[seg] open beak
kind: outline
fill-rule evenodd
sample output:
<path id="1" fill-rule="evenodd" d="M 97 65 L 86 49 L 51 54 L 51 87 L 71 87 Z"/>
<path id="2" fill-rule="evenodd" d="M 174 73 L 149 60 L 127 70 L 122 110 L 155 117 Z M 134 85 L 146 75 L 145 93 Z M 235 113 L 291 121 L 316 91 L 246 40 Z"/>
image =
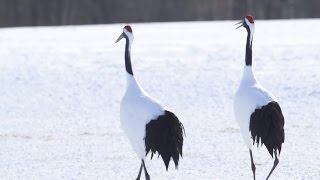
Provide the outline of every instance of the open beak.
<path id="1" fill-rule="evenodd" d="M 116 43 L 122 39 L 123 38 L 124 38 L 123 32 L 118 38 L 115 43 Z"/>
<path id="2" fill-rule="evenodd" d="M 235 29 L 241 28 L 239 27 L 243 27 L 243 20 L 239 22 L 234 25 L 240 25 Z"/>

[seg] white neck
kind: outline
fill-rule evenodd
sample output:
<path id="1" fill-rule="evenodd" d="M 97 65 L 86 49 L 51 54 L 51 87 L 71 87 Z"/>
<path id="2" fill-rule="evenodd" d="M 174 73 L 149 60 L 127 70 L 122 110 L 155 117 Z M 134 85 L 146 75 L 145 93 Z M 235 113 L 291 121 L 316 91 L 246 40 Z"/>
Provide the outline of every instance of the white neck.
<path id="1" fill-rule="evenodd" d="M 252 46 L 253 37 L 254 31 L 254 26 L 253 28 L 249 26 L 250 28 L 250 46 Z"/>
<path id="2" fill-rule="evenodd" d="M 257 82 L 254 76 L 254 74 L 253 70 L 251 66 L 246 66 L 245 64 L 244 68 L 241 82 L 244 83 L 249 84 L 247 83 L 252 84 L 253 84 Z"/>
<path id="3" fill-rule="evenodd" d="M 136 80 L 134 76 L 133 76 L 128 73 L 126 73 L 127 79 L 127 91 L 129 90 L 130 92 L 137 93 L 143 93 L 144 91 L 140 86 L 140 85 L 137 80 Z"/>
<path id="4" fill-rule="evenodd" d="M 133 33 L 129 32 L 125 29 L 124 28 L 124 33 L 125 33 L 129 40 L 129 52 L 131 50 L 131 46 L 134 38 Z"/>
<path id="5" fill-rule="evenodd" d="M 254 24 L 251 23 L 245 18 L 246 23 L 248 26 L 250 30 L 250 45 L 252 45 L 253 36 L 255 29 L 255 28 Z"/>
<path id="6" fill-rule="evenodd" d="M 133 40 L 133 36 L 132 35 L 128 35 L 129 43 L 129 47 L 128 49 L 131 53 L 131 47 Z"/>

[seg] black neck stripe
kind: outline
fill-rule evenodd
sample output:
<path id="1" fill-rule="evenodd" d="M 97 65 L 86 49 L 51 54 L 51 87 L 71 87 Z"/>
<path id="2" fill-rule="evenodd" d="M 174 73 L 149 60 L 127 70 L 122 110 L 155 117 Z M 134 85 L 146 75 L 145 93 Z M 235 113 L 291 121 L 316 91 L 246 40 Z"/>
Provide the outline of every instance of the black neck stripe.
<path id="1" fill-rule="evenodd" d="M 133 74 L 131 62 L 130 52 L 129 47 L 129 42 L 130 44 L 129 39 L 126 35 L 125 37 L 126 41 L 125 50 L 125 63 L 126 71 L 133 76 Z"/>
<path id="2" fill-rule="evenodd" d="M 245 62 L 246 66 L 252 66 L 252 42 L 250 38 L 251 36 L 251 32 L 249 27 L 247 25 L 246 28 L 248 33 L 247 36 L 246 49 Z"/>

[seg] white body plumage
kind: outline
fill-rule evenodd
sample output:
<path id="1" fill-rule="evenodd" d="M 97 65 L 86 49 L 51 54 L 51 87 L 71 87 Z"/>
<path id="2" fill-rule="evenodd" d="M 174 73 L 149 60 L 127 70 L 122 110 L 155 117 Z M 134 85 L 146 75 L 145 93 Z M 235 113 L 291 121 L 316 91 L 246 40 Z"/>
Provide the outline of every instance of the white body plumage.
<path id="1" fill-rule="evenodd" d="M 156 119 L 158 116 L 163 115 L 165 110 L 168 108 L 156 100 L 148 96 L 145 91 L 141 88 L 139 84 L 134 77 L 127 73 L 127 86 L 125 94 L 121 102 L 120 109 L 120 118 L 122 127 L 125 133 L 129 139 L 133 148 L 140 159 L 144 159 L 145 155 L 145 144 L 144 140 L 146 132 L 146 126 L 152 119 Z"/>
<path id="2" fill-rule="evenodd" d="M 248 148 L 251 149 L 252 145 L 252 140 L 251 135 L 249 130 L 250 118 L 251 114 L 257 109 L 258 109 L 272 101 L 277 101 L 275 96 L 260 85 L 260 84 L 255 78 L 251 66 L 245 66 L 244 69 L 242 79 L 240 83 L 239 87 L 235 94 L 234 99 L 234 109 L 235 117 L 240 127 L 243 138 Z"/>

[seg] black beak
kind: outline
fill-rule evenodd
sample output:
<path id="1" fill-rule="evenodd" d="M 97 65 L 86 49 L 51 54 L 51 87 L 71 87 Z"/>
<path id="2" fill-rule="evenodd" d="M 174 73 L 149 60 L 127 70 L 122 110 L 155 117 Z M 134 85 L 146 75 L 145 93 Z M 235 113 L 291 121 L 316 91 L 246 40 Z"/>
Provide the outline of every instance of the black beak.
<path id="1" fill-rule="evenodd" d="M 115 43 L 119 42 L 122 38 L 124 38 L 123 32 L 118 38 Z"/>
<path id="2" fill-rule="evenodd" d="M 244 20 L 243 22 L 243 20 L 239 22 L 234 25 L 239 25 L 239 26 L 235 28 L 237 29 L 241 27 L 243 27 Z"/>

